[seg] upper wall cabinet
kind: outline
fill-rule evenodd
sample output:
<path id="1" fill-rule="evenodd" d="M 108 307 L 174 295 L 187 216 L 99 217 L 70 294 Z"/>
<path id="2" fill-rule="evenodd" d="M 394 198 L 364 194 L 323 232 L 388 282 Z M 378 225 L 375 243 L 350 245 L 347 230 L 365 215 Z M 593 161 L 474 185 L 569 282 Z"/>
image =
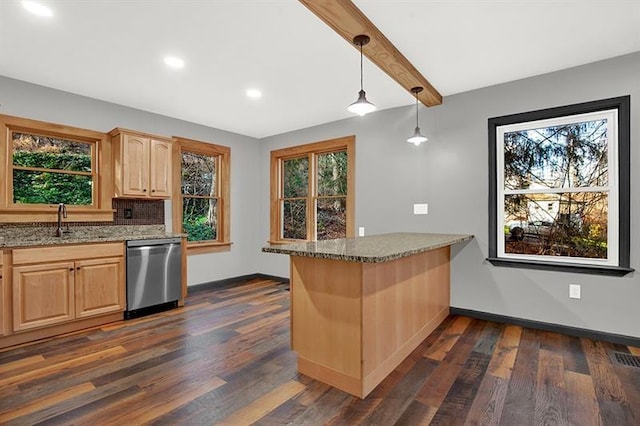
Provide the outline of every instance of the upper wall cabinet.
<path id="1" fill-rule="evenodd" d="M 141 198 L 170 198 L 171 192 L 172 163 L 171 158 L 173 139 L 117 128 L 108 133 L 112 140 L 114 173 L 114 192 L 116 197 Z"/>

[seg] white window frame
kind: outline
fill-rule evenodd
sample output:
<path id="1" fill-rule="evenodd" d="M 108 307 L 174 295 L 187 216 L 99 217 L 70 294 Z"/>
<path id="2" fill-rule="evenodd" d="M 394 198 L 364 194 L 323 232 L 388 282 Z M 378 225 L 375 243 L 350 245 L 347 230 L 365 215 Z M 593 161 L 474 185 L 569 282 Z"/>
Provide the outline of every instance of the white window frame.
<path id="1" fill-rule="evenodd" d="M 504 226 L 505 208 L 505 196 L 520 194 L 556 194 L 598 192 L 606 192 L 608 196 L 608 224 L 615 224 L 618 217 L 619 194 L 618 183 L 618 109 L 610 110 L 580 114 L 500 126 L 496 128 L 496 136 L 497 164 L 497 231 L 498 256 L 505 258 L 551 262 L 557 262 L 579 264 L 598 264 L 610 266 L 617 266 L 619 261 L 619 230 L 617 226 L 607 226 L 607 259 L 600 259 L 563 256 L 531 255 L 505 252 Z M 506 190 L 504 182 L 504 135 L 508 133 L 590 121 L 607 120 L 608 186 L 565 188 L 528 189 Z"/>

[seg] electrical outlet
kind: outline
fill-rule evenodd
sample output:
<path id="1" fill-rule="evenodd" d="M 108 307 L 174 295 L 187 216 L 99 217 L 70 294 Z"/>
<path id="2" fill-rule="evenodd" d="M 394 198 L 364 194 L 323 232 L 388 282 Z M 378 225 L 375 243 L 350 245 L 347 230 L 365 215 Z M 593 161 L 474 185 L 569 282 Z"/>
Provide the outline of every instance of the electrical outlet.
<path id="1" fill-rule="evenodd" d="M 569 286 L 569 297 L 575 299 L 581 299 L 581 285 L 571 284 Z"/>
<path id="2" fill-rule="evenodd" d="M 361 237 L 365 236 L 365 228 L 363 227 L 359 227 L 358 230 L 358 235 Z"/>
<path id="3" fill-rule="evenodd" d="M 413 207 L 413 211 L 414 215 L 424 215 L 428 214 L 428 204 L 424 203 L 425 204 L 414 204 Z"/>

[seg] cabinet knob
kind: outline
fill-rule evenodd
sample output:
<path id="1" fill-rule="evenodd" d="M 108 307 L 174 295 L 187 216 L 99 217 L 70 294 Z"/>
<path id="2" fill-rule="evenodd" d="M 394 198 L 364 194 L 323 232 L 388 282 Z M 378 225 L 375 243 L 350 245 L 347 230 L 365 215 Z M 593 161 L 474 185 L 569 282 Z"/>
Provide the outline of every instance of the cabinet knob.
<path id="1" fill-rule="evenodd" d="M 0 279 L 2 279 L 2 274 L 0 274 Z"/>
<path id="2" fill-rule="evenodd" d="M 147 190 L 148 189 L 143 189 L 143 192 L 146 192 Z"/>
<path id="3" fill-rule="evenodd" d="M 157 190 L 153 189 L 152 190 L 151 192 L 155 192 Z"/>
<path id="4" fill-rule="evenodd" d="M 76 270 L 80 270 L 82 268 L 80 267 L 76 267 Z"/>
<path id="5" fill-rule="evenodd" d="M 73 268 L 69 268 L 69 271 L 73 271 L 74 269 Z"/>

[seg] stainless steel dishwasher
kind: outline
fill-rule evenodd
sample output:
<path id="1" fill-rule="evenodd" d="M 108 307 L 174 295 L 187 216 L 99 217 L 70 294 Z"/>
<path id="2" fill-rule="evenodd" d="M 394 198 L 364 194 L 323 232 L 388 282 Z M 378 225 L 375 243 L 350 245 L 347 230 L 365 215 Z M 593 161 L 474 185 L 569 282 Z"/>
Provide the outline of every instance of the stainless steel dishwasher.
<path id="1" fill-rule="evenodd" d="M 168 239 L 133 240 L 127 242 L 126 276 L 127 308 L 125 312 L 125 319 L 136 317 L 177 306 L 177 302 L 181 296 L 182 265 L 181 238 L 170 238 Z"/>

